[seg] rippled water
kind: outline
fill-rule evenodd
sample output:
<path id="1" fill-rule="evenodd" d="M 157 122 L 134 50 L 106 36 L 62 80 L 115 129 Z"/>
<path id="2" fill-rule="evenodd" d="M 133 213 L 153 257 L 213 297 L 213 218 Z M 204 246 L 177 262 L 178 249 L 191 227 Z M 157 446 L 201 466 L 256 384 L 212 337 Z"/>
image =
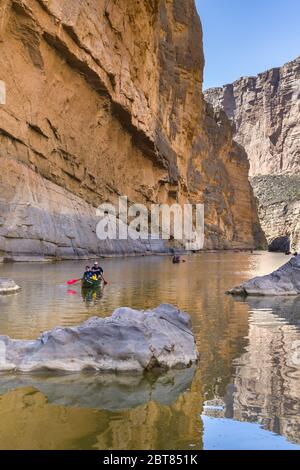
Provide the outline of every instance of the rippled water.
<path id="1" fill-rule="evenodd" d="M 44 331 L 56 326 L 76 325 L 92 316 L 108 316 L 117 307 L 151 308 L 166 302 L 175 304 L 191 314 L 198 347 L 202 358 L 196 368 L 170 373 L 162 377 L 149 376 L 137 377 L 103 375 L 33 376 L 0 376 L 0 449 L 183 449 L 272 448 L 277 449 L 300 448 L 300 299 L 251 299 L 247 301 L 238 301 L 224 295 L 226 290 L 251 276 L 268 273 L 286 261 L 286 257 L 280 254 L 258 253 L 209 253 L 187 257 L 187 263 L 174 266 L 168 257 L 109 259 L 102 262 L 109 284 L 104 290 L 102 297 L 83 299 L 79 286 L 68 290 L 64 281 L 80 276 L 85 263 L 69 262 L 50 264 L 20 264 L 0 265 L 0 277 L 12 277 L 23 289 L 18 295 L 0 298 L 0 333 L 16 338 L 34 338 Z"/>

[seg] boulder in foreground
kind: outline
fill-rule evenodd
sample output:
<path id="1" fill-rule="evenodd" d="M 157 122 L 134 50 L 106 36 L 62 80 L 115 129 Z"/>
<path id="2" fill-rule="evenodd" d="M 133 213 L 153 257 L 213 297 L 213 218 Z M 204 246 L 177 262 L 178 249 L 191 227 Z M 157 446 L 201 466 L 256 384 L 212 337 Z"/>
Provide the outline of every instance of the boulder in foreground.
<path id="1" fill-rule="evenodd" d="M 272 273 L 261 277 L 257 277 L 242 284 L 241 286 L 234 288 L 227 293 L 232 295 L 253 296 L 293 296 L 300 295 L 300 255 L 298 255 L 290 260 L 290 261 Z"/>
<path id="2" fill-rule="evenodd" d="M 0 278 L 0 295 L 12 294 L 18 292 L 20 289 L 20 287 L 12 280 L 4 278 Z"/>
<path id="3" fill-rule="evenodd" d="M 196 362 L 198 356 L 189 315 L 170 305 L 162 305 L 155 309 L 147 311 L 140 311 L 127 308 L 119 308 L 108 318 L 92 318 L 77 327 L 57 328 L 45 333 L 38 340 L 14 340 L 0 335 L 0 371 L 13 371 L 28 372 L 47 369 L 55 371 L 76 372 L 88 370 L 127 372 L 140 372 L 157 368 L 168 369 L 178 367 L 187 367 Z"/>

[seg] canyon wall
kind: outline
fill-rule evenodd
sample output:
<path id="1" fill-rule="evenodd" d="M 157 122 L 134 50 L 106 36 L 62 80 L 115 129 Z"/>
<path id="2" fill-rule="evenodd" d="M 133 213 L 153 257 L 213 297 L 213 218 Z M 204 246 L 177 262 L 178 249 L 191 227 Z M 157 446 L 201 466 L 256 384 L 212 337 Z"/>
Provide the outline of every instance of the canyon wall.
<path id="1" fill-rule="evenodd" d="M 81 258 L 103 254 L 118 254 L 164 252 L 170 250 L 170 244 L 158 241 L 99 241 L 96 236 L 96 207 L 103 202 L 116 203 L 120 195 L 128 196 L 129 203 L 138 202 L 149 206 L 154 203 L 205 203 L 205 248 L 252 248 L 263 245 L 264 239 L 258 219 L 255 200 L 248 179 L 248 160 L 242 148 L 232 140 L 232 130 L 224 113 L 214 111 L 204 100 L 202 92 L 203 57 L 201 24 L 193 1 L 133 0 L 92 0 L 87 3 L 79 0 L 0 0 L 0 73 L 1 93 L 0 116 L 0 259 L 27 259 L 32 256 L 43 258 Z"/>
<path id="2" fill-rule="evenodd" d="M 295 60 L 286 64 L 281 68 L 276 68 L 265 72 L 255 77 L 244 77 L 232 84 L 226 85 L 222 88 L 209 89 L 205 93 L 205 98 L 217 109 L 223 109 L 234 124 L 235 130 L 235 140 L 246 149 L 250 162 L 250 173 L 252 185 L 255 193 L 259 200 L 259 208 L 261 223 L 270 244 L 280 237 L 288 237 L 293 249 L 300 249 L 300 228 L 299 224 L 300 204 L 300 194 L 299 190 L 300 174 L 300 56 Z"/>

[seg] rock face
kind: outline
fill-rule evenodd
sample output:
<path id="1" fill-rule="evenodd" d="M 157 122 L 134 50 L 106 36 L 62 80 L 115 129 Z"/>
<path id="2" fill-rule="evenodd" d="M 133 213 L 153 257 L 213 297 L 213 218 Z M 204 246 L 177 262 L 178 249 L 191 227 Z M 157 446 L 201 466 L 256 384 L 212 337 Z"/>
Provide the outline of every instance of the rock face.
<path id="1" fill-rule="evenodd" d="M 145 312 L 138 311 L 127 308 L 119 308 L 110 318 L 92 318 L 78 327 L 70 328 L 57 328 L 45 333 L 38 339 L 34 341 L 12 340 L 8 337 L 0 336 L 0 371 L 16 371 L 27 372 L 45 369 L 55 371 L 76 372 L 84 370 L 93 370 L 127 372 L 141 372 L 155 368 L 161 368 L 166 369 L 189 366 L 197 361 L 198 356 L 189 315 L 169 305 L 162 305 L 154 310 Z"/>
<path id="2" fill-rule="evenodd" d="M 228 292 L 233 295 L 267 296 L 291 296 L 300 295 L 300 254 L 297 257 L 293 257 L 290 261 L 269 275 L 255 278 L 246 282 L 240 286 L 233 289 Z"/>
<path id="3" fill-rule="evenodd" d="M 291 176 L 287 175 L 270 175 L 268 176 L 258 176 L 251 179 L 251 183 L 255 193 L 259 201 L 259 214 L 263 228 L 268 238 L 270 250 L 283 252 L 290 251 L 295 251 L 300 252 L 300 175 Z"/>
<path id="4" fill-rule="evenodd" d="M 300 204 L 299 190 L 291 196 L 291 188 L 299 187 L 300 169 L 300 56 L 296 59 L 280 68 L 273 69 L 254 77 L 244 77 L 232 84 L 226 85 L 222 88 L 210 89 L 205 92 L 205 97 L 216 109 L 221 108 L 234 123 L 235 129 L 235 139 L 246 149 L 250 162 L 250 175 L 255 194 L 258 198 L 260 205 L 259 211 L 261 223 L 270 244 L 277 238 L 284 236 L 289 237 L 292 249 L 299 249 L 300 227 L 298 223 L 299 218 Z M 278 201 L 278 190 L 281 195 Z"/>
<path id="5" fill-rule="evenodd" d="M 286 64 L 281 68 L 275 68 L 260 74 L 256 77 L 244 77 L 232 84 L 226 85 L 222 88 L 213 88 L 205 92 L 205 98 L 216 107 L 222 107 L 229 118 L 233 120 L 236 128 L 236 140 L 246 149 L 250 162 L 250 176 L 277 174 L 300 174 L 300 138 L 299 123 L 300 101 L 300 56 L 295 60 Z"/>
<path id="6" fill-rule="evenodd" d="M 13 280 L 2 278 L 0 278 L 0 295 L 4 295 L 13 294 L 19 291 L 20 289 L 20 288 Z"/>
<path id="7" fill-rule="evenodd" d="M 248 161 L 242 149 L 232 141 L 232 131 L 224 115 L 215 112 L 205 104 L 202 93 L 203 55 L 201 26 L 193 0 L 182 1 L 142 0 L 93 0 L 87 3 L 76 0 L 2 0 L 0 32 L 0 78 L 5 90 L 0 108 L 0 152 L 1 164 L 0 187 L 0 255 L 4 258 L 35 255 L 40 257 L 73 258 L 98 254 L 166 251 L 169 247 L 162 243 L 154 244 L 137 242 L 111 243 L 98 242 L 95 232 L 97 219 L 95 208 L 102 202 L 116 203 L 119 195 L 127 195 L 130 203 L 206 203 L 206 248 L 249 248 L 263 244 L 264 240 L 257 216 L 256 205 L 248 179 Z"/>

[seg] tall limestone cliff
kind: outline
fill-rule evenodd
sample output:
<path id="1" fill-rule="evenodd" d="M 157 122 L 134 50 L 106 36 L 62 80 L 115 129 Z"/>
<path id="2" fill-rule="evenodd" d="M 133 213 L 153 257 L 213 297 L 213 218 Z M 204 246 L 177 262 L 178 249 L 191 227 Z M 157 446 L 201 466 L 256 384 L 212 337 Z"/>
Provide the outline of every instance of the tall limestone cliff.
<path id="1" fill-rule="evenodd" d="M 0 259 L 33 256 L 63 258 L 85 257 L 98 254 L 143 253 L 169 250 L 165 243 L 99 241 L 95 234 L 97 220 L 95 208 L 102 202 L 116 203 L 119 195 L 127 195 L 130 203 L 205 203 L 206 248 L 251 248 L 264 242 L 257 215 L 256 204 L 248 179 L 248 162 L 244 151 L 233 141 L 231 128 L 224 113 L 215 113 L 204 101 L 202 92 L 203 56 L 201 26 L 193 0 L 89 0 L 0 0 L 0 75 L 1 91 L 0 120 Z"/>
<path id="2" fill-rule="evenodd" d="M 292 248 L 300 250 L 300 227 L 299 223 L 300 209 L 300 80 L 300 56 L 296 59 L 280 68 L 273 69 L 254 77 L 245 77 L 233 83 L 220 88 L 209 89 L 205 93 L 205 98 L 217 109 L 222 108 L 235 125 L 235 139 L 246 149 L 250 162 L 250 172 L 252 185 L 260 203 L 260 218 L 269 242 L 274 248 L 278 238 L 284 241 L 285 237 L 289 239 Z"/>

